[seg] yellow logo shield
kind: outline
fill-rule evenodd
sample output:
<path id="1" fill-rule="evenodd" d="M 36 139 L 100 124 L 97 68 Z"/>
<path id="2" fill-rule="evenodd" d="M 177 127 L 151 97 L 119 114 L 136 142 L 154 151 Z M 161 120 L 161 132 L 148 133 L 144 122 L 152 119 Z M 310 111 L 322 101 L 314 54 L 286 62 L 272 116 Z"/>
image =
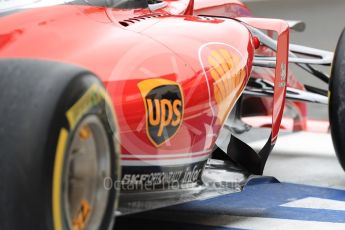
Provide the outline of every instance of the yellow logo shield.
<path id="1" fill-rule="evenodd" d="M 138 85 L 144 101 L 146 113 L 146 133 L 151 142 L 157 147 L 161 145 L 173 137 L 177 132 L 182 122 L 184 107 L 183 93 L 179 84 L 173 81 L 162 79 L 150 79 L 139 82 Z"/>

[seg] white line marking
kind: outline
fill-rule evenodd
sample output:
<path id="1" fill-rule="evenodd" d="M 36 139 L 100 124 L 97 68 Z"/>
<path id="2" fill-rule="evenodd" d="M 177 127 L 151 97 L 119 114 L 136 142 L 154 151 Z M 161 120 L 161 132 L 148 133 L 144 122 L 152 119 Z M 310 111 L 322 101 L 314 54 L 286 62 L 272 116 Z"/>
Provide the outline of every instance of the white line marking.
<path id="1" fill-rule="evenodd" d="M 156 212 L 147 217 L 147 219 L 156 219 L 179 222 L 180 223 L 187 223 L 210 226 L 231 228 L 248 229 L 264 230 L 277 229 L 281 230 L 300 229 L 310 229 L 321 230 L 328 229 L 337 230 L 337 229 L 341 230 L 345 229 L 345 223 L 320 222 L 316 221 L 295 220 L 289 219 L 279 219 L 273 218 L 253 217 L 237 216 L 219 215 L 201 215 L 195 214 L 191 215 L 187 215 L 184 213 L 179 214 L 174 212 L 174 215 L 167 216 L 166 214 Z"/>
<path id="2" fill-rule="evenodd" d="M 287 207 L 296 208 L 300 208 L 319 209 L 332 210 L 345 211 L 345 202 L 343 201 L 339 201 L 335 200 L 327 199 L 312 197 L 308 197 L 306 198 L 297 200 L 289 202 L 279 206 Z"/>
<path id="3" fill-rule="evenodd" d="M 179 157 L 191 157 L 195 155 L 211 153 L 212 150 L 208 150 L 204 151 L 191 152 L 181 153 L 176 153 L 172 154 L 168 153 L 152 154 L 122 154 L 121 157 L 124 158 L 162 158 Z"/>
<path id="4" fill-rule="evenodd" d="M 204 161 L 208 159 L 209 158 L 209 154 L 205 156 L 191 158 L 173 159 L 165 159 L 149 160 L 145 159 L 135 160 L 121 160 L 121 165 L 124 166 L 171 166 L 182 165 L 186 165 L 190 164 Z"/>
<path id="5" fill-rule="evenodd" d="M 248 217 L 232 216 L 232 217 L 224 219 L 225 222 L 221 223 L 206 222 L 205 224 L 209 225 L 236 228 L 263 230 L 277 229 L 281 230 L 294 229 L 312 229 L 319 230 L 330 229 L 334 230 L 339 229 L 345 229 L 345 224 L 343 223 L 320 222 L 314 221 L 295 220 L 287 219 L 264 218 L 258 217 Z"/>

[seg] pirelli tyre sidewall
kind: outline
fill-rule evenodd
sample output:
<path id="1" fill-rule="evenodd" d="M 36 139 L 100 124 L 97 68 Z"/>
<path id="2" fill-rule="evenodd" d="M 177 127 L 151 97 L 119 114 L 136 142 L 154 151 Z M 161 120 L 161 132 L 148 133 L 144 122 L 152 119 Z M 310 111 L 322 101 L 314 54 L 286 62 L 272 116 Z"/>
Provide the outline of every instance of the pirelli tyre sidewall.
<path id="1" fill-rule="evenodd" d="M 3 151 L 3 158 L 0 163 L 0 173 L 4 179 L 0 186 L 0 225 L 2 229 L 67 229 L 72 228 L 71 223 L 75 220 L 71 220 L 66 212 L 66 199 L 64 191 L 68 177 L 68 159 L 72 151 L 71 146 L 83 122 L 93 119 L 101 125 L 108 146 L 110 171 L 107 179 L 115 181 L 120 177 L 120 170 L 116 144 L 115 117 L 111 102 L 102 84 L 95 75 L 81 68 L 60 63 L 25 60 L 11 60 L 9 61 L 0 61 L 0 69 L 5 69 L 0 75 L 1 96 L 8 98 L 0 101 L 4 114 L 1 118 L 0 125 L 0 145 Z M 104 187 L 104 185 L 97 181 L 97 186 L 101 186 L 106 192 L 107 201 L 104 206 L 104 212 L 100 219 L 100 229 L 109 229 L 113 223 L 113 215 L 118 194 L 117 190 Z M 89 204 L 87 213 L 81 206 L 80 227 L 87 223 L 88 213 L 94 208 Z M 10 102 L 9 97 L 19 101 Z"/>
<path id="2" fill-rule="evenodd" d="M 345 30 L 343 30 L 338 42 L 333 61 L 332 65 L 331 76 L 329 87 L 329 116 L 331 132 L 333 143 L 336 153 L 338 159 L 343 169 L 345 170 Z"/>

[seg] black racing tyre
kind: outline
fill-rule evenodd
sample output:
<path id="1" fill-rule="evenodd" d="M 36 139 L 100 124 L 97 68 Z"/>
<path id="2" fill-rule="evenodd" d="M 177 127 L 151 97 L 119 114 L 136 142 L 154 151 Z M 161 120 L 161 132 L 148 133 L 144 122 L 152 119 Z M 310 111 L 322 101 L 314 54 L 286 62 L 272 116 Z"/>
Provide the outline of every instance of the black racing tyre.
<path id="1" fill-rule="evenodd" d="M 115 135 L 115 118 L 110 100 L 102 84 L 95 75 L 81 68 L 75 66 L 54 62 L 17 59 L 11 60 L 0 60 L 0 200 L 0 229 L 110 229 L 114 221 L 113 214 L 117 200 L 118 190 L 105 187 L 104 181 L 118 179 L 120 170 L 117 152 L 117 147 Z"/>
<path id="2" fill-rule="evenodd" d="M 343 169 L 345 170 L 345 30 L 343 30 L 338 42 L 333 61 L 329 86 L 329 114 L 330 126 L 333 143 L 337 157 Z"/>

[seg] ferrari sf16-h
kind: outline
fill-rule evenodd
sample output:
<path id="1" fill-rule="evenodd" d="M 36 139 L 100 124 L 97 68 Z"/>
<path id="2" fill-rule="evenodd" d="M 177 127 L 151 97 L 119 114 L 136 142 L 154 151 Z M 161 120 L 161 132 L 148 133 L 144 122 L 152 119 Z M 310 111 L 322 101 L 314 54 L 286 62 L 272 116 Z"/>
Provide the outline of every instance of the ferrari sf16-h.
<path id="1" fill-rule="evenodd" d="M 270 152 L 277 140 L 279 130 L 290 132 L 308 129 L 306 102 L 329 105 L 330 127 L 336 152 L 341 165 L 345 168 L 345 35 L 341 35 L 335 54 L 330 52 L 289 43 L 289 31 L 303 31 L 304 22 L 275 19 L 255 18 L 244 4 L 236 0 L 56 0 L 9 0 L 0 2 L 0 229 L 108 229 L 112 227 L 116 216 L 126 215 L 185 202 L 239 191 L 256 175 L 261 175 Z M 328 91 L 300 83 L 289 69 L 289 62 L 294 64 L 330 86 Z M 332 65 L 331 78 L 316 67 Z M 252 145 L 258 140 L 265 140 L 263 146 Z"/>

